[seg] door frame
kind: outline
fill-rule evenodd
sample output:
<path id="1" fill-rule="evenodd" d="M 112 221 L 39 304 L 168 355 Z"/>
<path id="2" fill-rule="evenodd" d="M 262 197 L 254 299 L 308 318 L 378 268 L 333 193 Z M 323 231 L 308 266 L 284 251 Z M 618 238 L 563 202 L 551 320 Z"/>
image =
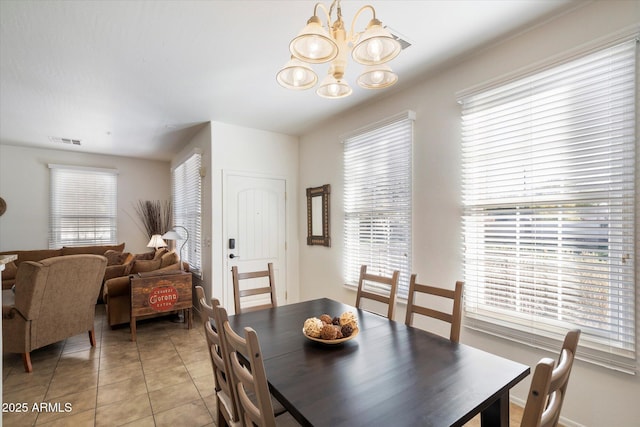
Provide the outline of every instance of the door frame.
<path id="1" fill-rule="evenodd" d="M 248 171 L 222 169 L 222 226 L 221 247 L 223 276 L 221 305 L 224 307 L 232 307 L 234 302 L 233 295 L 233 290 L 227 286 L 231 279 L 231 274 L 228 260 L 229 250 L 227 246 L 228 227 L 227 222 L 229 216 L 226 198 L 228 191 L 228 180 L 230 176 L 237 177 L 278 180 L 283 182 L 285 192 L 283 213 L 285 226 L 284 229 L 285 246 L 284 251 L 284 258 L 281 262 L 280 266 L 281 268 L 280 275 L 284 276 L 285 288 L 285 295 L 289 295 L 288 264 L 288 244 L 289 236 L 287 228 L 287 209 L 288 205 L 287 188 L 287 178 L 282 175 L 277 175 Z"/>

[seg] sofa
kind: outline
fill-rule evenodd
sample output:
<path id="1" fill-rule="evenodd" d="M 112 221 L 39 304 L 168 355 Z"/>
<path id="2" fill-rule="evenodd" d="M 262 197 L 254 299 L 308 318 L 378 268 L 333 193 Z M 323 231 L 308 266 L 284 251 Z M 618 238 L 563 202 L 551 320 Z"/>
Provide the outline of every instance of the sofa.
<path id="1" fill-rule="evenodd" d="M 0 255 L 5 254 L 13 254 L 17 255 L 17 259 L 10 263 L 6 264 L 5 269 L 2 273 L 2 289 L 10 289 L 15 284 L 17 271 L 20 264 L 26 261 L 39 261 L 50 258 L 62 256 L 83 254 L 104 255 L 107 259 L 107 266 L 104 274 L 103 283 L 110 278 L 128 274 L 126 271 L 127 266 L 133 259 L 133 255 L 129 253 L 124 252 L 125 242 L 118 245 L 104 245 L 77 247 L 64 247 L 56 249 L 17 250 L 0 252 Z"/>
<path id="2" fill-rule="evenodd" d="M 141 255 L 136 255 L 131 263 L 126 275 L 119 277 L 111 278 L 105 281 L 102 291 L 102 299 L 105 304 L 108 322 L 111 327 L 124 323 L 129 324 L 130 320 L 131 300 L 131 278 L 140 273 L 158 272 L 160 273 L 175 270 L 180 270 L 180 262 L 178 254 L 174 251 L 169 251 L 163 248 L 161 248 L 153 252 Z M 189 267 L 188 263 L 183 263 L 183 270 L 189 271 Z"/>

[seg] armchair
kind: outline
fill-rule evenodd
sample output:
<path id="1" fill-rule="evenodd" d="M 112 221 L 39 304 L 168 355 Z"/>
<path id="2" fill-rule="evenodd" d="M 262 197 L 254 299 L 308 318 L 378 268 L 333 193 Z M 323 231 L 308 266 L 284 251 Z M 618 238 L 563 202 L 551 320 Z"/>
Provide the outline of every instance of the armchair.
<path id="1" fill-rule="evenodd" d="M 33 372 L 30 355 L 31 351 L 78 334 L 84 332 L 88 332 L 91 346 L 95 346 L 95 335 L 94 326 L 95 306 L 101 286 L 107 262 L 105 256 L 85 254 L 55 257 L 37 261 L 26 261 L 21 263 L 17 271 L 15 287 L 15 302 L 11 305 L 2 305 L 3 325 L 3 347 L 6 352 L 21 353 L 26 372 Z"/>

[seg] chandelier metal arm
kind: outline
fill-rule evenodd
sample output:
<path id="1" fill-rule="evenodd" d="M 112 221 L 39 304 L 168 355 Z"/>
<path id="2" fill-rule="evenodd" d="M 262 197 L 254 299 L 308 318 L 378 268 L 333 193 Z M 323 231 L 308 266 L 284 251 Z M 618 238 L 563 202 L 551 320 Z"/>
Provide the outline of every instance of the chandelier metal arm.
<path id="1" fill-rule="evenodd" d="M 369 5 L 365 5 L 360 8 L 356 13 L 352 21 L 350 30 L 349 37 L 351 41 L 355 42 L 356 38 L 356 33 L 354 30 L 356 22 L 360 15 L 364 10 L 369 9 L 371 10 L 373 16 L 372 19 L 373 21 L 377 21 L 376 16 L 376 12 L 373 6 Z"/>

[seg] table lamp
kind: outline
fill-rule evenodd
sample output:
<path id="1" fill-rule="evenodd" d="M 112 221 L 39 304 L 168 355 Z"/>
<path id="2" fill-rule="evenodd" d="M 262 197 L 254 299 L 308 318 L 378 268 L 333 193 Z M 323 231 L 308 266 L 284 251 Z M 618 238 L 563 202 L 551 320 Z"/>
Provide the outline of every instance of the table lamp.
<path id="1" fill-rule="evenodd" d="M 157 250 L 159 247 L 166 247 L 167 245 L 160 234 L 153 234 L 147 246 L 147 247 L 154 248 Z"/>

